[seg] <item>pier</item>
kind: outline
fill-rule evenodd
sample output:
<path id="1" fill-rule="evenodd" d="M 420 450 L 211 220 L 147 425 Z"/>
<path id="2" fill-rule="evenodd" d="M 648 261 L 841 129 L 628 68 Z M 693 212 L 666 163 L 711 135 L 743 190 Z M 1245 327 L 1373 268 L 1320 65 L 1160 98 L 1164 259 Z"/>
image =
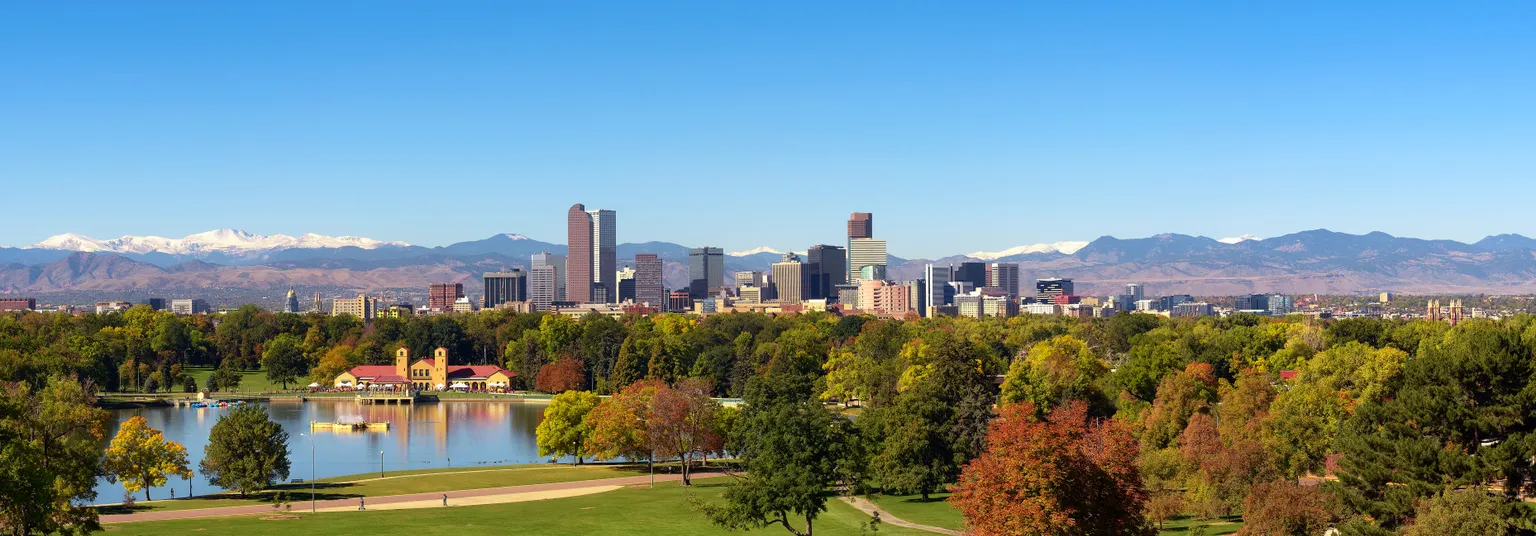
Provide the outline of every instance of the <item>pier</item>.
<path id="1" fill-rule="evenodd" d="M 417 398 L 417 393 L 413 391 L 364 391 L 356 394 L 356 400 L 358 404 L 368 405 L 383 404 L 414 404 Z"/>

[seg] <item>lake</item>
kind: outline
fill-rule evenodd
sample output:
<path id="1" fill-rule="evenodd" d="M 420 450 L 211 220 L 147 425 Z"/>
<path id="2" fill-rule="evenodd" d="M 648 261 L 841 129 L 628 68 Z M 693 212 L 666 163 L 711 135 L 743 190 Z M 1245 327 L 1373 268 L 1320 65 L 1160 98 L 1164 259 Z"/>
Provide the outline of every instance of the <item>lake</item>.
<path id="1" fill-rule="evenodd" d="M 546 462 L 550 458 L 537 456 L 535 431 L 546 405 L 538 403 L 520 403 L 449 401 L 408 405 L 360 405 L 351 400 L 301 402 L 280 400 L 265 404 L 272 419 L 289 433 L 290 477 L 296 480 L 378 472 L 382 461 L 384 471 Z M 186 446 L 189 464 L 197 474 L 191 482 L 191 491 L 198 496 L 223 490 L 208 483 L 198 469 L 212 426 L 231 409 L 154 407 L 111 411 L 115 418 L 106 438 L 114 437 L 121 423 L 134 416 L 143 416 L 149 425 L 164 432 L 166 438 Z M 332 422 L 358 418 L 373 422 L 390 422 L 389 431 L 334 431 L 319 428 L 310 436 L 309 422 Z M 114 484 L 103 479 L 98 483 L 96 503 L 120 503 L 124 492 L 121 483 Z M 189 482 L 172 476 L 166 486 L 151 489 L 152 499 L 169 499 L 171 487 L 179 498 L 187 495 Z M 311 438 L 314 452 L 313 477 L 311 459 Z M 136 499 L 143 501 L 143 490 L 136 493 Z"/>

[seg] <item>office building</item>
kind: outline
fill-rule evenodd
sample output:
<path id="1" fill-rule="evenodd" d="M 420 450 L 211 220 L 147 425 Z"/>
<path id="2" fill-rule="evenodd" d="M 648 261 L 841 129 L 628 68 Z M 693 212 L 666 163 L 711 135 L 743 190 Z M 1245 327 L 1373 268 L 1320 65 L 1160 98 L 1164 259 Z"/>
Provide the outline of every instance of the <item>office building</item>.
<path id="1" fill-rule="evenodd" d="M 562 255 L 554 254 L 545 251 L 531 256 L 531 267 L 546 266 L 550 266 L 554 268 L 555 283 L 554 298 L 550 301 L 562 301 L 566 300 L 566 256 Z"/>
<path id="2" fill-rule="evenodd" d="M 663 262 L 656 254 L 644 253 L 635 254 L 635 303 L 646 303 L 659 309 L 664 309 L 668 298 L 664 283 Z"/>
<path id="3" fill-rule="evenodd" d="M 848 223 L 847 237 L 850 239 L 867 238 L 873 238 L 872 213 L 867 213 L 856 212 L 851 214 Z"/>
<path id="4" fill-rule="evenodd" d="M 804 265 L 799 256 L 793 253 L 786 253 L 781 262 L 772 265 L 772 279 L 775 289 L 776 298 L 780 304 L 798 304 L 804 299 L 806 287 Z"/>
<path id="5" fill-rule="evenodd" d="M 1051 303 L 1030 303 L 1024 305 L 1020 308 L 1022 313 L 1028 314 L 1047 315 L 1054 315 L 1060 313 L 1062 306 Z"/>
<path id="6" fill-rule="evenodd" d="M 1187 302 L 1193 302 L 1192 296 L 1186 294 L 1184 295 L 1175 295 L 1165 296 L 1158 298 L 1158 311 L 1172 311 L 1178 305 Z"/>
<path id="7" fill-rule="evenodd" d="M 167 301 L 163 298 L 155 298 L 146 298 L 140 301 L 140 305 L 144 305 L 155 311 L 165 310 L 167 307 Z"/>
<path id="8" fill-rule="evenodd" d="M 211 311 L 210 305 L 205 301 L 201 299 L 172 299 L 170 309 L 173 314 L 180 315 L 190 315 L 207 313 Z"/>
<path id="9" fill-rule="evenodd" d="M 1268 311 L 1269 307 L 1267 295 L 1256 294 L 1254 295 L 1237 296 L 1234 301 L 1234 309 L 1238 311 Z"/>
<path id="10" fill-rule="evenodd" d="M 906 290 L 909 296 L 908 300 L 913 312 L 920 314 L 926 310 L 927 302 L 926 297 L 926 286 L 924 280 L 920 279 L 908 281 L 901 284 Z"/>
<path id="11" fill-rule="evenodd" d="M 856 309 L 857 307 L 859 292 L 859 285 L 855 284 L 844 284 L 834 287 L 838 303 L 849 309 Z"/>
<path id="12" fill-rule="evenodd" d="M 466 296 L 457 298 L 450 306 L 449 312 L 458 313 L 467 313 L 472 312 L 475 310 L 473 302 Z"/>
<path id="13" fill-rule="evenodd" d="M 489 309 L 497 308 L 504 303 L 528 301 L 528 275 L 519 268 L 513 268 L 505 271 L 484 273 L 482 278 L 484 291 L 482 302 L 482 308 Z"/>
<path id="14" fill-rule="evenodd" d="M 428 307 L 430 311 L 437 312 L 451 312 L 453 304 L 457 299 L 465 296 L 462 283 L 431 283 L 429 286 L 429 292 Z"/>
<path id="15" fill-rule="evenodd" d="M 693 248 L 689 249 L 689 290 L 691 298 L 698 300 L 719 294 L 725 276 L 723 263 L 724 253 L 722 248 L 706 247 Z"/>
<path id="16" fill-rule="evenodd" d="M 688 291 L 684 290 L 670 291 L 667 306 L 667 310 L 671 312 L 684 312 L 692 310 L 693 306 L 693 301 L 690 296 Z"/>
<path id="17" fill-rule="evenodd" d="M 0 311 L 27 311 L 36 309 L 36 302 L 35 298 L 0 298 Z"/>
<path id="18" fill-rule="evenodd" d="M 1144 285 L 1135 283 L 1125 284 L 1125 295 L 1128 296 L 1132 303 L 1145 299 L 1144 292 Z"/>
<path id="19" fill-rule="evenodd" d="M 614 303 L 617 289 L 616 280 L 617 267 L 616 250 L 616 214 L 614 210 L 589 210 L 593 228 L 593 252 L 594 288 L 592 300 L 604 303 Z"/>
<path id="20" fill-rule="evenodd" d="M 986 263 L 978 262 L 962 262 L 954 270 L 954 276 L 953 281 L 969 283 L 971 288 L 976 289 L 989 286 Z"/>
<path id="21" fill-rule="evenodd" d="M 770 284 L 770 276 L 768 272 L 754 271 L 740 271 L 733 274 L 737 287 L 750 286 L 755 286 L 761 288 L 767 288 Z"/>
<path id="22" fill-rule="evenodd" d="M 860 280 L 880 280 L 888 278 L 887 277 L 886 265 L 865 265 L 860 270 Z"/>
<path id="23" fill-rule="evenodd" d="M 762 289 L 759 287 L 748 285 L 738 287 L 737 291 L 738 301 L 744 304 L 758 304 L 763 303 L 762 293 Z"/>
<path id="24" fill-rule="evenodd" d="M 1268 298 L 1268 307 L 1271 314 L 1276 315 L 1285 315 L 1294 311 L 1294 302 L 1292 297 L 1283 295 L 1273 295 Z"/>
<path id="25" fill-rule="evenodd" d="M 946 297 L 949 293 L 949 284 L 952 274 L 952 267 L 929 264 L 924 267 L 923 279 L 926 286 L 924 303 L 925 307 L 919 311 L 924 317 L 929 316 L 931 308 L 942 306 L 948 303 Z"/>
<path id="26" fill-rule="evenodd" d="M 1170 316 L 1175 317 L 1189 317 L 1208 316 L 1212 314 L 1212 308 L 1210 304 L 1205 302 L 1184 302 L 1176 305 L 1172 308 Z"/>
<path id="27" fill-rule="evenodd" d="M 1147 299 L 1137 300 L 1134 305 L 1136 311 L 1150 312 L 1158 310 L 1159 300 Z"/>
<path id="28" fill-rule="evenodd" d="M 850 244 L 848 249 L 849 281 L 854 282 L 861 278 L 862 267 L 867 266 L 876 266 L 885 267 L 887 263 L 886 241 L 869 238 L 850 239 Z"/>
<path id="29" fill-rule="evenodd" d="M 350 315 L 364 321 L 372 320 L 376 317 L 377 309 L 377 299 L 361 294 L 354 298 L 334 298 L 331 312 L 331 316 Z M 173 308 L 176 306 L 173 301 Z"/>
<path id="30" fill-rule="evenodd" d="M 636 270 L 626 266 L 618 271 L 616 275 L 617 285 L 617 292 L 616 299 L 617 303 L 635 302 L 635 298 Z"/>
<path id="31" fill-rule="evenodd" d="M 565 300 L 577 303 L 591 303 L 593 284 L 595 277 L 594 233 L 594 227 L 590 215 L 583 205 L 578 203 L 572 206 L 568 211 L 568 248 L 566 272 L 566 291 Z"/>
<path id="32" fill-rule="evenodd" d="M 988 276 L 988 286 L 999 288 L 1009 296 L 1016 299 L 1020 297 L 1020 266 L 1015 263 L 993 263 L 988 266 L 987 272 Z"/>
<path id="33" fill-rule="evenodd" d="M 904 286 L 891 281 L 881 280 L 861 280 L 859 283 L 858 310 L 879 314 L 894 315 L 902 315 L 913 310 L 908 289 Z"/>
<path id="34" fill-rule="evenodd" d="M 847 254 L 846 249 L 842 247 L 822 244 L 817 244 L 807 249 L 807 268 L 810 273 L 808 277 L 809 293 L 814 300 L 823 298 L 835 300 L 836 296 L 835 286 L 848 283 Z"/>
<path id="35" fill-rule="evenodd" d="M 1039 303 L 1056 303 L 1059 296 L 1070 296 L 1074 295 L 1073 280 L 1061 278 L 1047 278 L 1037 280 L 1036 289 L 1036 298 Z"/>
<path id="36" fill-rule="evenodd" d="M 553 303 L 557 302 L 557 290 L 558 286 L 557 267 L 552 264 L 536 265 L 530 269 L 528 281 L 528 300 L 536 311 L 548 311 L 552 309 Z"/>
<path id="37" fill-rule="evenodd" d="M 954 298 L 961 295 L 966 294 L 978 289 L 972 286 L 972 283 L 967 281 L 952 281 L 948 284 L 950 288 L 946 290 L 946 294 L 945 298 L 947 303 L 953 303 Z"/>

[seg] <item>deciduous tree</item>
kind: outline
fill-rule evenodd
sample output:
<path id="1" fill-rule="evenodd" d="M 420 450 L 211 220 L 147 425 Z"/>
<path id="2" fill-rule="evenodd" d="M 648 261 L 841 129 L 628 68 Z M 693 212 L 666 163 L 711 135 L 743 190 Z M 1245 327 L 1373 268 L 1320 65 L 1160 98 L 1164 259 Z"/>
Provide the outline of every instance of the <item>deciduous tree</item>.
<path id="1" fill-rule="evenodd" d="M 288 435 L 278 423 L 271 421 L 264 406 L 248 405 L 236 408 L 222 416 L 212 427 L 204 458 L 200 464 L 201 471 L 213 485 L 235 490 L 244 496 L 251 492 L 267 488 L 276 482 L 288 479 L 290 467 L 287 446 Z"/>
<path id="2" fill-rule="evenodd" d="M 269 381 L 281 384 L 283 389 L 287 389 L 288 384 L 307 374 L 310 368 L 309 359 L 304 355 L 301 338 L 290 334 L 281 334 L 268 342 L 264 347 L 262 358 L 262 363 Z"/>
<path id="3" fill-rule="evenodd" d="M 539 369 L 535 382 L 535 388 L 540 391 L 548 393 L 559 393 L 581 389 L 586 384 L 584 370 L 584 365 L 582 361 L 567 355 L 553 363 L 547 364 Z"/>
<path id="4" fill-rule="evenodd" d="M 574 456 L 574 465 L 581 464 L 584 456 L 589 455 L 588 443 L 592 433 L 592 427 L 587 417 L 599 403 L 599 397 L 588 391 L 567 390 L 551 398 L 549 405 L 545 408 L 543 418 L 536 430 L 536 440 L 540 456 Z"/>
<path id="5" fill-rule="evenodd" d="M 104 467 L 111 482 L 122 481 L 125 490 L 132 493 L 142 489 L 145 494 L 145 500 L 151 500 L 150 488 L 164 485 L 172 474 L 188 480 L 193 476 L 188 464 L 185 447 L 178 443 L 166 440 L 162 432 L 151 427 L 142 416 L 135 416 L 123 423 L 105 453 Z"/>

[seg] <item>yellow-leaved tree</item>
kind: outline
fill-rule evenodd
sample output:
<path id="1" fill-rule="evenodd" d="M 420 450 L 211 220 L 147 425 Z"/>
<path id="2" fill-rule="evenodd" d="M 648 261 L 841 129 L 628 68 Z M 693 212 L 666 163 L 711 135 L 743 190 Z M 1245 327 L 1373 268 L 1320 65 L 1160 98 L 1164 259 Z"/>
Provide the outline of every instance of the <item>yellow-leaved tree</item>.
<path id="1" fill-rule="evenodd" d="M 193 475 L 187 463 L 186 449 L 183 445 L 165 439 L 162 432 L 151 427 L 143 417 L 135 416 L 124 423 L 106 450 L 104 466 L 109 480 L 113 482 L 122 481 L 126 491 L 132 493 L 141 489 L 145 490 L 145 500 L 150 500 L 149 489 L 164 485 L 172 474 L 189 480 Z"/>

